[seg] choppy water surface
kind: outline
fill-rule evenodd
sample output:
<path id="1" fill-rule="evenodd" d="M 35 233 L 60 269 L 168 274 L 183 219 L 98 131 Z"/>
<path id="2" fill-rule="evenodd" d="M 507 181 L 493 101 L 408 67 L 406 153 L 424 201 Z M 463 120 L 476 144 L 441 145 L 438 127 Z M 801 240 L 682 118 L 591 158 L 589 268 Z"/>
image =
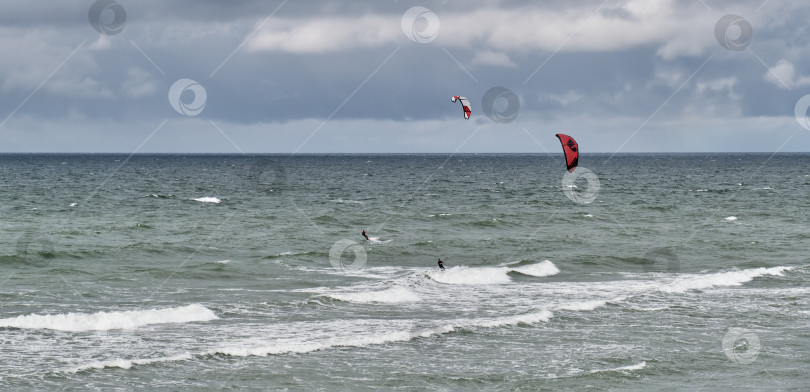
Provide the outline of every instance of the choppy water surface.
<path id="1" fill-rule="evenodd" d="M 576 173 L 567 175 L 560 155 L 351 155 L 320 156 L 124 155 L 0 155 L 2 230 L 0 257 L 1 338 L 0 385 L 5 389 L 101 389 L 484 390 L 810 390 L 810 277 L 808 211 L 810 196 L 810 154 L 655 154 L 651 155 L 583 155 Z M 435 263 L 446 257 L 444 272 Z"/>

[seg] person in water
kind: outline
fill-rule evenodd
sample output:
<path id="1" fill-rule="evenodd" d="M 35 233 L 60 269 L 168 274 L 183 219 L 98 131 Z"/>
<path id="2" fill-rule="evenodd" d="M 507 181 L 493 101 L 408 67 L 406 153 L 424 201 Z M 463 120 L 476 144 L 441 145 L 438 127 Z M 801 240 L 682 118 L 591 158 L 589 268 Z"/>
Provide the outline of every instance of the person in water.
<path id="1" fill-rule="evenodd" d="M 445 268 L 443 264 L 443 260 L 442 259 L 438 259 L 438 265 L 439 267 L 442 271 L 446 269 Z"/>
<path id="2" fill-rule="evenodd" d="M 366 230 L 363 230 L 361 234 L 365 237 L 366 240 L 370 240 L 366 233 Z"/>

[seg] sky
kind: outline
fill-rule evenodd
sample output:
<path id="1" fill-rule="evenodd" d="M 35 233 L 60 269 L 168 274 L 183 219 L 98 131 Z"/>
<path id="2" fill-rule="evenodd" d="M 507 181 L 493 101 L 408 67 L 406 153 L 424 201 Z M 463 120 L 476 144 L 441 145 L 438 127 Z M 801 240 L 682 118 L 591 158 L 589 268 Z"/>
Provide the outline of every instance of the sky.
<path id="1" fill-rule="evenodd" d="M 562 153 L 555 133 L 573 135 L 583 153 L 684 152 L 810 152 L 810 55 L 810 2 L 774 0 L 530 0 L 344 1 L 86 0 L 3 0 L 0 9 L 0 152 L 180 153 Z M 473 116 L 464 120 L 461 103 L 450 101 L 454 95 L 468 98 Z"/>

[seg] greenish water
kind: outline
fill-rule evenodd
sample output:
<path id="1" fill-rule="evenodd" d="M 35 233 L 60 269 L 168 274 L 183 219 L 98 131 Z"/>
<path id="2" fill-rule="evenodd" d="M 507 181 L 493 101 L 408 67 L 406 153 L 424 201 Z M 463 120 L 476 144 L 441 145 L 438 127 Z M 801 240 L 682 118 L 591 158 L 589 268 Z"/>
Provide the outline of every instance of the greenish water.
<path id="1" fill-rule="evenodd" d="M 297 156 L 141 155 L 0 155 L 2 186 L 0 256 L 1 340 L 0 385 L 3 389 L 308 390 L 807 390 L 810 386 L 810 287 L 808 204 L 810 200 L 810 154 L 693 154 L 605 155 L 582 155 L 576 172 L 567 175 L 560 155 L 307 155 Z M 439 271 L 435 260 L 446 257 L 446 271 Z M 369 230 L 368 242 L 359 232 Z"/>

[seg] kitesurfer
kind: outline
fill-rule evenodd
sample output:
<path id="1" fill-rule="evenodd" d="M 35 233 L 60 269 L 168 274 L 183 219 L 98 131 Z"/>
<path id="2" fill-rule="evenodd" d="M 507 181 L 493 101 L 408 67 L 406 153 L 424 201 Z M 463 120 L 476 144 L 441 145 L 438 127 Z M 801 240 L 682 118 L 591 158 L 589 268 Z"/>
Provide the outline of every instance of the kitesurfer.
<path id="1" fill-rule="evenodd" d="M 363 230 L 361 234 L 365 237 L 366 240 L 370 240 L 366 233 L 366 230 Z"/>
<path id="2" fill-rule="evenodd" d="M 442 271 L 446 269 L 445 268 L 443 264 L 443 260 L 439 258 L 438 261 L 438 265 L 439 267 Z M 446 258 L 445 259 L 446 261 Z"/>

